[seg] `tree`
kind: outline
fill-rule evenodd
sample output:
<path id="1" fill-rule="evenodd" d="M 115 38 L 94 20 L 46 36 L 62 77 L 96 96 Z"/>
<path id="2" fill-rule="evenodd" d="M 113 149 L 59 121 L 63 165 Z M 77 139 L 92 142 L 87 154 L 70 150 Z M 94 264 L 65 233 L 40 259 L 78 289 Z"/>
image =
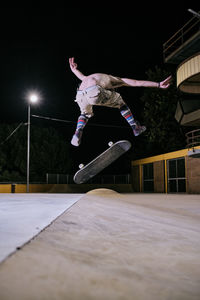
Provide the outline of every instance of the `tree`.
<path id="1" fill-rule="evenodd" d="M 52 127 L 44 128 L 32 125 L 31 128 L 30 160 L 30 180 L 33 182 L 44 181 L 46 173 L 70 173 L 71 163 L 69 146 L 64 137 L 59 131 Z M 9 125 L 7 124 L 0 124 L 0 137 L 1 141 L 0 154 L 0 181 L 26 181 L 27 159 L 27 126 L 20 127 L 11 138 L 5 142 L 2 143 L 16 127 L 16 124 Z"/>
<path id="2" fill-rule="evenodd" d="M 36 180 L 42 179 L 46 173 L 55 173 L 64 174 L 68 173 L 71 167 L 71 162 L 69 150 L 69 146 L 65 140 L 62 134 L 53 128 L 44 128 L 41 130 L 36 127 L 32 127 L 31 148 L 31 153 L 30 158 L 31 156 L 30 170 L 31 178 Z"/>
<path id="3" fill-rule="evenodd" d="M 168 152 L 180 149 L 185 146 L 185 138 L 182 133 L 179 125 L 175 119 L 175 114 L 177 102 L 181 96 L 177 89 L 173 79 L 171 86 L 166 90 L 151 88 L 145 89 L 141 100 L 144 106 L 143 113 L 143 121 L 147 128 L 147 130 L 143 136 L 140 140 L 139 147 L 139 153 L 146 156 L 149 155 L 154 155 Z M 165 71 L 162 70 L 156 66 L 155 71 L 149 69 L 146 73 L 147 75 L 147 80 L 156 81 L 158 82 L 170 75 Z M 140 150 L 144 148 L 145 144 L 145 151 Z"/>

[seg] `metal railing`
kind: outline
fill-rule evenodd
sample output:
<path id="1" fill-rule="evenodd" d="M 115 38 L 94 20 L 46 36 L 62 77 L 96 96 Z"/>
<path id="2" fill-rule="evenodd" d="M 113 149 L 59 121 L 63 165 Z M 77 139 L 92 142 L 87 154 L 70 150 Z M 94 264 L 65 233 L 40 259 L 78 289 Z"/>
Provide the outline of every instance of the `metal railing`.
<path id="1" fill-rule="evenodd" d="M 131 178 L 130 174 L 125 174 L 109 175 L 105 174 L 107 175 L 103 175 L 95 176 L 85 183 L 88 184 L 130 184 L 131 182 Z M 67 174 L 51 174 L 47 173 L 46 176 L 46 183 L 49 184 L 74 184 L 73 177 L 73 175 Z"/>
<path id="2" fill-rule="evenodd" d="M 167 57 L 180 47 L 190 38 L 199 31 L 200 31 L 200 19 L 195 16 L 194 16 L 179 30 L 167 41 L 163 44 L 163 57 L 165 62 L 166 57 Z"/>
<path id="3" fill-rule="evenodd" d="M 187 143 L 186 147 L 189 148 L 190 148 L 200 145 L 200 129 L 195 129 L 197 130 L 193 130 L 189 132 L 187 132 L 185 136 L 186 136 L 186 143 Z"/>

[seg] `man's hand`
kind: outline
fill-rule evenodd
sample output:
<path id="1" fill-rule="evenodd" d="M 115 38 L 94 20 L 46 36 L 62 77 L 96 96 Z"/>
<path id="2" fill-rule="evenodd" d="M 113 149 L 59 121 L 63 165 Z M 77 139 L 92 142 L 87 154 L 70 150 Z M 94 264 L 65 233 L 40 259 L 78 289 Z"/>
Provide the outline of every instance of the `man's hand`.
<path id="1" fill-rule="evenodd" d="M 169 87 L 171 82 L 172 77 L 170 74 L 170 76 L 166 78 L 166 79 L 159 83 L 159 88 L 165 89 Z"/>
<path id="2" fill-rule="evenodd" d="M 77 67 L 78 67 L 76 63 L 74 61 L 74 57 L 70 57 L 72 58 L 69 58 L 69 63 L 71 70 L 81 81 L 86 77 L 83 73 L 79 71 Z"/>
<path id="3" fill-rule="evenodd" d="M 69 61 L 70 67 L 72 71 L 72 72 L 77 69 L 77 65 L 74 61 L 74 57 L 70 58 L 69 57 Z"/>

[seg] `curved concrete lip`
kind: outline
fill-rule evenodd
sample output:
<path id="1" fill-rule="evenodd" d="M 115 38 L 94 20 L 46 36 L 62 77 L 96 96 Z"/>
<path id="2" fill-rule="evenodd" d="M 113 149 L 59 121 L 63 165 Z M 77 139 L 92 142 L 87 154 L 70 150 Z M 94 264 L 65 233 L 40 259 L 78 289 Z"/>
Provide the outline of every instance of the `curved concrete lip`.
<path id="1" fill-rule="evenodd" d="M 111 189 L 103 188 L 99 188 L 97 189 L 91 190 L 85 194 L 94 195 L 100 195 L 115 194 L 120 194 L 116 191 Z"/>

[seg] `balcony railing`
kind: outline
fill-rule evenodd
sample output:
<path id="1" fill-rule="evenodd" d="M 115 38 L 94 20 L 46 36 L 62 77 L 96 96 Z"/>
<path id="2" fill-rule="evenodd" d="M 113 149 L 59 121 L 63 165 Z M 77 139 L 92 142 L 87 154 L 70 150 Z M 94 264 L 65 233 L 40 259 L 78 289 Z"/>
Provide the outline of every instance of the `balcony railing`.
<path id="1" fill-rule="evenodd" d="M 200 32 L 200 19 L 195 16 L 193 16 L 186 24 L 171 37 L 168 41 L 163 44 L 163 55 L 164 61 L 165 61 L 167 57 L 168 57 L 179 48 L 187 41 L 191 38 L 196 35 Z"/>
<path id="2" fill-rule="evenodd" d="M 187 148 L 190 148 L 200 145 L 200 129 L 197 129 L 186 133 L 186 136 Z"/>

